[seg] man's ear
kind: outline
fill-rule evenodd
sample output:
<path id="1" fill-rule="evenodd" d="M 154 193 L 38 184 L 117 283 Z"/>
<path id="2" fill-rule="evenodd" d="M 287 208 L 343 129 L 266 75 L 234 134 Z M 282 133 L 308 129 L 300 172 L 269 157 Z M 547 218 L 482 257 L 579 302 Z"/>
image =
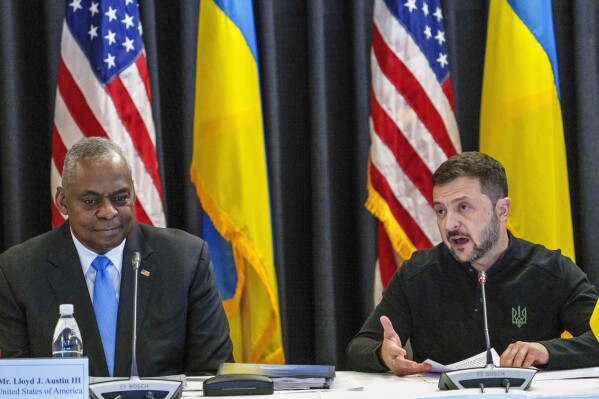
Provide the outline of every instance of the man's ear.
<path id="1" fill-rule="evenodd" d="M 501 220 L 507 220 L 508 215 L 509 217 L 509 212 L 511 203 L 511 199 L 509 197 L 500 198 L 497 202 L 496 208 L 498 216 Z"/>
<path id="2" fill-rule="evenodd" d="M 55 203 L 59 211 L 64 215 L 68 215 L 68 209 L 66 205 L 65 196 L 65 191 L 63 187 L 59 186 L 58 186 L 54 197 Z"/>

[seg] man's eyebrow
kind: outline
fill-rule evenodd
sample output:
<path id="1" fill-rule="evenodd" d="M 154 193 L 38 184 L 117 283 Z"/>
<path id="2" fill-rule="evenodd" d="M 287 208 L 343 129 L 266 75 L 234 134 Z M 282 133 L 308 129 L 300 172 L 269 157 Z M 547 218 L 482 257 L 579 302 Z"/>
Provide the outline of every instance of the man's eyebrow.
<path id="1" fill-rule="evenodd" d="M 130 192 L 131 191 L 127 188 L 122 188 L 110 194 L 110 196 L 111 196 L 122 194 L 129 194 Z"/>
<path id="2" fill-rule="evenodd" d="M 87 195 L 100 196 L 100 194 L 99 193 L 92 190 L 84 190 L 80 193 L 80 197 L 87 196 Z"/>
<path id="3" fill-rule="evenodd" d="M 99 193 L 95 191 L 91 190 L 83 190 L 80 194 L 81 197 L 85 196 L 90 195 L 101 197 L 102 195 Z M 108 196 L 113 196 L 121 194 L 130 194 L 130 190 L 127 188 L 122 188 L 118 190 L 109 194 Z"/>
<path id="4" fill-rule="evenodd" d="M 455 204 L 453 203 L 460 202 L 466 200 L 470 200 L 470 197 L 468 196 L 464 196 L 456 198 L 449 202 L 451 204 Z M 442 205 L 444 204 L 439 201 L 434 201 L 433 203 L 434 207 L 436 205 Z"/>

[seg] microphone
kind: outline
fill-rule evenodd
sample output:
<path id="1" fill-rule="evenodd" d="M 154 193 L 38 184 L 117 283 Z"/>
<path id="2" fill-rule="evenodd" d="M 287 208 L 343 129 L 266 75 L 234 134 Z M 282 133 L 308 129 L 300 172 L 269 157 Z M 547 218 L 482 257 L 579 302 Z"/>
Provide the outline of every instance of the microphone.
<path id="1" fill-rule="evenodd" d="M 131 371 L 130 376 L 133 378 L 138 378 L 139 376 L 137 366 L 136 355 L 137 333 L 137 310 L 138 288 L 138 275 L 139 267 L 141 260 L 140 253 L 136 251 L 132 256 L 132 263 L 134 271 L 135 276 L 134 283 L 134 297 L 133 314 L 132 349 L 132 354 Z"/>
<path id="2" fill-rule="evenodd" d="M 471 368 L 446 372 L 442 374 L 439 381 L 438 388 L 444 390 L 462 389 L 469 388 L 479 388 L 484 392 L 484 387 L 504 387 L 508 393 L 510 387 L 511 388 L 524 390 L 528 389 L 537 370 L 531 369 L 507 367 L 498 367 L 494 365 L 491 352 L 491 348 L 489 334 L 486 302 L 485 285 L 487 278 L 485 271 L 480 271 L 478 275 L 478 282 L 481 288 L 483 305 L 484 330 L 487 353 L 487 363 L 485 367 Z"/>
<path id="3" fill-rule="evenodd" d="M 182 385 L 181 381 L 166 380 L 166 379 L 139 378 L 136 357 L 137 331 L 138 272 L 141 261 L 141 257 L 139 252 L 134 252 L 132 256 L 132 263 L 135 277 L 134 282 L 133 328 L 132 343 L 131 375 L 129 379 L 114 379 L 89 385 L 90 398 L 95 399 L 177 399 L 181 397 L 182 393 Z"/>

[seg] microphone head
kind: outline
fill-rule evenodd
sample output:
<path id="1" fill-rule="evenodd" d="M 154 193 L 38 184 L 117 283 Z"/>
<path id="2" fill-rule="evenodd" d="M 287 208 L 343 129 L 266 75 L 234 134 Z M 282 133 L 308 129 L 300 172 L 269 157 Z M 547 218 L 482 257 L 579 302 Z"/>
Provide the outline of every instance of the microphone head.
<path id="1" fill-rule="evenodd" d="M 140 268 L 139 267 L 141 261 L 141 258 L 140 253 L 136 251 L 136 252 L 133 253 L 132 258 L 132 262 L 134 269 Z"/>
<path id="2" fill-rule="evenodd" d="M 486 272 L 484 270 L 480 270 L 478 274 L 478 281 L 481 285 L 482 284 L 486 283 L 487 277 Z"/>

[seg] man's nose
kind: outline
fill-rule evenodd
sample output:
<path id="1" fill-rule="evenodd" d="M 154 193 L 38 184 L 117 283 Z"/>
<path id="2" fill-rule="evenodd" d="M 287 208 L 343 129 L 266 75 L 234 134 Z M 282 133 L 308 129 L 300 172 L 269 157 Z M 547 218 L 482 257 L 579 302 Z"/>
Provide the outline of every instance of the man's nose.
<path id="1" fill-rule="evenodd" d="M 447 231 L 453 231 L 459 228 L 460 224 L 459 216 L 454 212 L 447 211 L 447 214 L 445 220 L 445 226 Z"/>
<path id="2" fill-rule="evenodd" d="M 100 218 L 110 219 L 114 217 L 118 214 L 118 212 L 110 200 L 111 199 L 106 198 L 102 202 L 100 207 L 96 215 Z"/>

